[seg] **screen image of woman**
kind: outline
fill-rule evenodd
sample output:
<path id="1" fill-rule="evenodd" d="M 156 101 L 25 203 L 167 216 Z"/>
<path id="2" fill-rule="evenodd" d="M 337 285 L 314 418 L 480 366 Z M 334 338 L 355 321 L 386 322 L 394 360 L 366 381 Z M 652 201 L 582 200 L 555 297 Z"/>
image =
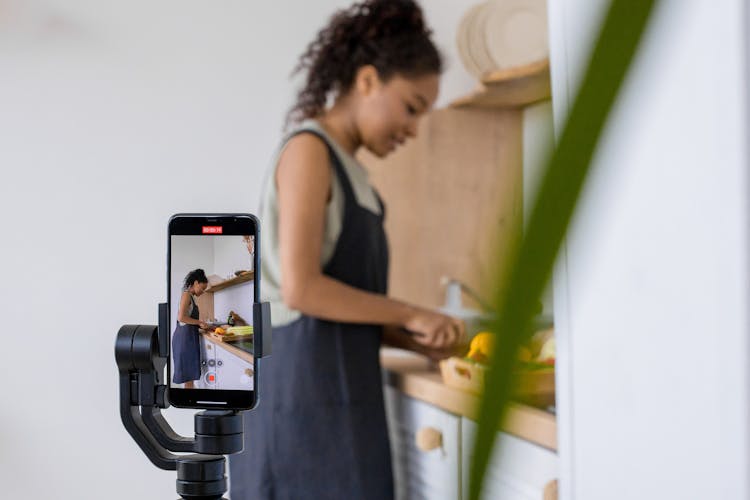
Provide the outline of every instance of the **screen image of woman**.
<path id="1" fill-rule="evenodd" d="M 208 286 L 208 280 L 205 273 L 202 269 L 195 269 L 187 274 L 184 280 L 182 293 L 180 298 L 176 326 L 172 339 L 173 369 L 173 384 L 184 384 L 184 388 L 189 389 L 194 388 L 194 381 L 199 380 L 201 376 L 200 355 L 199 328 L 207 328 L 206 324 L 199 320 L 199 309 L 195 299 L 204 293 Z"/>

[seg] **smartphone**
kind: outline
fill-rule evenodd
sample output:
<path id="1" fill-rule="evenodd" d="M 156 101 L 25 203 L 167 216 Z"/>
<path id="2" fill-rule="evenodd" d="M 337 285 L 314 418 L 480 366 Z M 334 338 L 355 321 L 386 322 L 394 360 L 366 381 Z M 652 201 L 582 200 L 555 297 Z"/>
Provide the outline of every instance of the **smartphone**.
<path id="1" fill-rule="evenodd" d="M 183 408 L 216 408 L 242 410 L 253 408 L 258 398 L 257 387 L 258 365 L 254 350 L 253 304 L 260 301 L 259 256 L 260 230 L 258 218 L 249 214 L 178 214 L 171 217 L 168 224 L 168 238 L 167 267 L 170 353 L 168 366 L 169 404 Z"/>

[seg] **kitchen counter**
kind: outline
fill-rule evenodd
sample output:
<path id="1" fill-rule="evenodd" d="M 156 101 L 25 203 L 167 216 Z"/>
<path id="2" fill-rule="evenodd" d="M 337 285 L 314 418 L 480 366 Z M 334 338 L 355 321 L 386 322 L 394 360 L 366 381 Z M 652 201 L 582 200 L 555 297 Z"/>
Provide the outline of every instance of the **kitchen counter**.
<path id="1" fill-rule="evenodd" d="M 444 384 L 441 376 L 435 365 L 425 358 L 405 351 L 385 348 L 381 352 L 381 361 L 384 371 L 386 383 L 400 390 L 407 395 L 435 406 L 451 413 L 476 420 L 479 396 L 450 387 Z M 518 403 L 511 403 L 506 420 L 499 426 L 502 431 L 553 450 L 557 450 L 557 427 L 555 415 L 547 411 Z"/>
<path id="2" fill-rule="evenodd" d="M 224 349 L 229 352 L 250 363 L 253 364 L 254 360 L 253 356 L 254 348 L 252 340 L 244 340 L 232 342 L 224 342 L 214 338 L 214 337 L 207 333 L 201 331 L 201 335 L 208 341 L 220 348 Z"/>

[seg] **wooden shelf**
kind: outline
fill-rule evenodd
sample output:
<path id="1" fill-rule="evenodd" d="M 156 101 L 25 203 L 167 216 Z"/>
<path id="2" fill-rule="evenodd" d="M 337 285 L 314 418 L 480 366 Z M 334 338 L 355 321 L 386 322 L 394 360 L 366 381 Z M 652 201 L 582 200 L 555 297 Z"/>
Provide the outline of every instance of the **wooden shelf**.
<path id="1" fill-rule="evenodd" d="M 468 96 L 459 99 L 451 103 L 451 107 L 477 107 L 488 108 L 521 107 L 551 98 L 551 92 L 549 66 L 549 60 L 545 59 L 540 61 L 526 65 L 508 69 L 495 71 L 487 74 L 482 78 L 480 88 Z"/>
<path id="2" fill-rule="evenodd" d="M 212 293 L 253 280 L 254 278 L 254 273 L 255 272 L 251 271 L 231 279 L 212 285 L 208 288 L 206 290 L 207 293 Z"/>

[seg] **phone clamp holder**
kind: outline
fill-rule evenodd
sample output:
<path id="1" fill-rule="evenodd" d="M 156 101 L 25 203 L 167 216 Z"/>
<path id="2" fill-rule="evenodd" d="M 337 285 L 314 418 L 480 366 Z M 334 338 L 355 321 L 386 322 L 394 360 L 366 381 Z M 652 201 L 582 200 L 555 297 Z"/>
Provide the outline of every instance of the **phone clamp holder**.
<path id="1" fill-rule="evenodd" d="M 161 409 L 168 407 L 167 385 L 163 383 L 164 372 L 169 356 L 168 304 L 159 304 L 159 326 L 147 325 L 123 325 L 118 332 L 115 345 L 115 357 L 119 372 L 120 392 L 120 415 L 126 429 L 153 464 L 162 469 L 177 471 L 176 490 L 181 499 L 189 500 L 221 500 L 227 488 L 225 455 L 242 452 L 243 446 L 243 419 L 241 413 L 231 410 L 204 410 L 195 415 L 195 438 L 188 438 L 177 435 L 161 414 Z M 268 303 L 254 303 L 253 307 L 255 342 L 255 355 L 259 358 L 270 355 L 270 308 Z M 189 453 L 180 456 L 174 453 Z"/>

